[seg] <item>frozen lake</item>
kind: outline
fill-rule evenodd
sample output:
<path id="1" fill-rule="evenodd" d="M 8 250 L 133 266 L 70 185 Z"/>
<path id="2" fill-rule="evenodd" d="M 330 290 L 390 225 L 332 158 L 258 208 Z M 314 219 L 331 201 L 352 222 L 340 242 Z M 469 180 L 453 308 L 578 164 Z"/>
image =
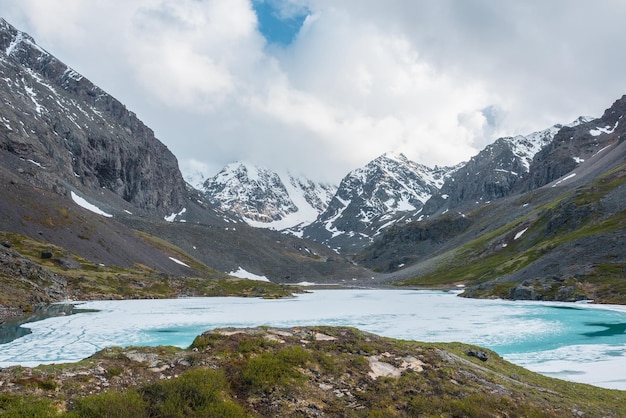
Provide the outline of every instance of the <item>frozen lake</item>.
<path id="1" fill-rule="evenodd" d="M 209 329 L 224 327 L 331 325 L 352 326 L 384 336 L 418 341 L 441 342 L 460 341 L 493 349 L 508 360 L 542 374 L 604 387 L 626 390 L 626 307 L 577 304 L 461 299 L 451 292 L 400 290 L 316 290 L 292 299 L 270 300 L 243 298 L 189 298 L 169 300 L 98 301 L 79 304 L 81 308 L 99 311 L 51 318 L 25 325 L 33 332 L 0 347 L 0 368 L 18 364 L 29 366 L 45 363 L 73 362 L 82 359 L 107 346 L 116 345 L 164 345 L 189 346 L 194 337 Z"/>

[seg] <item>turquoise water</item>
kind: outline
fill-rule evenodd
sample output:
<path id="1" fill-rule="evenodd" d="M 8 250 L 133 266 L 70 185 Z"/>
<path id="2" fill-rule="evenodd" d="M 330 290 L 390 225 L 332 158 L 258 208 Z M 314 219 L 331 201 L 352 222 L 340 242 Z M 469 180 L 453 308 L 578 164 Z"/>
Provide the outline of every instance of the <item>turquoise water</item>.
<path id="1" fill-rule="evenodd" d="M 490 347 L 501 354 L 533 352 L 539 350 L 551 350 L 573 345 L 608 344 L 622 345 L 626 344 L 626 313 L 621 311 L 615 311 L 590 307 L 539 305 L 529 305 L 523 312 L 522 317 L 528 320 L 536 320 L 545 323 L 547 327 L 546 331 L 521 341 L 513 341 L 503 344 L 496 344 Z"/>
<path id="2" fill-rule="evenodd" d="M 508 360 L 538 372 L 566 379 L 626 390 L 626 307 L 601 307 L 583 304 L 516 302 L 497 300 L 479 300 L 460 298 L 451 292 L 393 290 L 319 290 L 289 299 L 271 300 L 244 298 L 191 298 L 168 300 L 100 301 L 81 304 L 79 308 L 97 311 L 47 319 L 25 325 L 32 333 L 0 346 L 0 367 L 17 364 L 28 365 L 77 361 L 107 346 L 116 345 L 174 345 L 187 348 L 198 334 L 214 328 L 267 326 L 288 327 L 311 325 L 353 326 L 380 335 L 408 340 L 449 342 L 459 341 L 492 349 Z"/>

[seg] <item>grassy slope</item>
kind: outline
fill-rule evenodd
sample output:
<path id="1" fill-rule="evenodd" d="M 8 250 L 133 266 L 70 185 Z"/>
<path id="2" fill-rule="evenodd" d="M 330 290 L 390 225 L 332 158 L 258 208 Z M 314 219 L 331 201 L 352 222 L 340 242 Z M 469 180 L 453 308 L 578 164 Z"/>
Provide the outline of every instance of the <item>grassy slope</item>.
<path id="1" fill-rule="evenodd" d="M 0 232 L 0 242 L 8 241 L 12 245 L 11 250 L 20 254 L 13 258 L 12 264 L 5 273 L 0 272 L 0 304 L 17 308 L 28 312 L 34 305 L 59 301 L 40 297 L 33 299 L 34 290 L 44 288 L 49 285 L 49 276 L 56 275 L 64 284 L 62 299 L 86 300 L 95 299 L 168 298 L 182 296 L 237 296 L 282 297 L 291 295 L 299 289 L 270 283 L 235 278 L 209 268 L 196 260 L 175 246 L 145 234 L 140 234 L 143 238 L 170 256 L 192 267 L 194 276 L 190 277 L 170 276 L 138 264 L 128 268 L 96 264 L 49 243 L 17 234 Z M 42 250 L 52 250 L 53 258 L 41 259 Z M 38 268 L 30 268 L 26 274 L 24 267 L 27 263 Z"/>
<path id="2" fill-rule="evenodd" d="M 564 245 L 586 238 L 590 238 L 623 230 L 626 226 L 626 210 L 605 216 L 599 208 L 603 199 L 626 182 L 626 165 L 622 165 L 603 176 L 589 186 L 574 192 L 557 196 L 550 202 L 543 205 L 533 212 L 476 239 L 446 254 L 436 269 L 426 274 L 403 281 L 397 284 L 409 286 L 434 286 L 461 283 L 471 286 L 488 282 L 517 272 L 549 253 L 557 250 Z M 626 303 L 626 284 L 623 279 L 623 270 L 626 266 L 621 260 L 614 261 L 608 260 L 590 267 L 591 271 L 581 277 L 566 277 L 566 284 L 578 286 L 579 291 L 598 301 L 609 303 Z M 549 230 L 548 224 L 564 209 L 578 211 L 586 214 L 575 227 L 566 224 L 556 230 Z M 491 296 L 506 297 L 508 290 L 516 283 L 498 283 L 475 296 Z M 514 234 L 527 228 L 523 239 L 514 240 Z"/>
<path id="3" fill-rule="evenodd" d="M 496 353 L 485 350 L 489 357 L 485 362 L 468 355 L 468 351 L 480 349 L 462 344 L 429 344 L 388 339 L 349 328 L 314 327 L 295 329 L 235 329 L 212 331 L 199 336 L 187 351 L 168 347 L 144 348 L 109 348 L 77 364 L 42 366 L 35 369 L 13 368 L 0 371 L 0 380 L 6 382 L 0 400 L 0 415 L 13 416 L 72 416 L 154 416 L 335 416 L 339 417 L 458 416 L 500 417 L 505 416 L 550 417 L 595 416 L 617 417 L 626 415 L 626 393 L 558 380 L 536 374 L 502 360 Z M 372 376 L 373 364 L 378 362 L 390 370 L 400 370 L 407 361 L 421 366 L 407 369 L 394 376 Z"/>

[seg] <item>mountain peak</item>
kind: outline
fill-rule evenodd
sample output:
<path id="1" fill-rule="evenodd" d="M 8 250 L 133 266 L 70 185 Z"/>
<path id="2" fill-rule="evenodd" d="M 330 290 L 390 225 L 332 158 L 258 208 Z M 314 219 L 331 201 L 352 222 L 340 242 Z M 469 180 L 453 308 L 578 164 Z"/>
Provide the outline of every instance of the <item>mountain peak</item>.
<path id="1" fill-rule="evenodd" d="M 371 161 L 363 167 L 353 170 L 343 179 L 335 196 L 330 203 L 327 210 L 312 224 L 304 230 L 306 236 L 335 247 L 352 250 L 359 246 L 368 245 L 375 236 L 393 223 L 410 221 L 418 214 L 423 205 L 442 185 L 447 172 L 445 168 L 431 169 L 408 159 L 403 153 L 388 152 Z"/>
<path id="2" fill-rule="evenodd" d="M 3 123 L 0 127 L 0 148 L 25 161 L 36 161 L 40 167 L 46 167 L 29 178 L 29 182 L 39 187 L 52 188 L 58 193 L 69 196 L 70 191 L 80 191 L 86 195 L 92 194 L 98 196 L 106 189 L 125 202 L 150 213 L 167 214 L 180 210 L 185 201 L 185 185 L 173 154 L 154 137 L 154 132 L 135 117 L 125 106 L 37 45 L 31 37 L 2 20 L 0 24 L 0 113 Z"/>
<path id="3" fill-rule="evenodd" d="M 7 21 L 4 18 L 0 17 L 0 32 L 11 32 L 16 33 L 14 32 L 19 32 L 16 28 Z"/>
<path id="4" fill-rule="evenodd" d="M 0 17 L 0 30 L 11 29 L 15 29 L 14 27 L 7 22 L 4 18 Z"/>
<path id="5" fill-rule="evenodd" d="M 623 114 L 626 113 L 626 95 L 624 95 L 615 101 L 610 108 L 605 111 L 602 117 L 604 121 L 612 123 L 616 123 Z"/>
<path id="6" fill-rule="evenodd" d="M 289 173 L 276 173 L 264 167 L 258 166 L 245 161 L 238 161 L 228 164 L 218 173 L 204 182 L 202 189 L 208 199 L 225 210 L 238 213 L 250 226 L 269 228 L 280 230 L 310 223 L 326 208 L 336 189 L 334 186 L 314 182 L 306 178 L 296 177 Z"/>
<path id="7" fill-rule="evenodd" d="M 407 157 L 402 153 L 392 151 L 388 151 L 377 158 L 374 161 L 386 159 L 389 160 L 393 160 L 403 162 L 409 161 Z"/>
<path id="8" fill-rule="evenodd" d="M 40 54 L 51 55 L 37 45 L 34 39 L 26 33 L 18 30 L 4 19 L 0 18 L 0 47 L 8 57 L 11 56 L 16 52 L 25 44 L 30 48 L 35 48 Z"/>

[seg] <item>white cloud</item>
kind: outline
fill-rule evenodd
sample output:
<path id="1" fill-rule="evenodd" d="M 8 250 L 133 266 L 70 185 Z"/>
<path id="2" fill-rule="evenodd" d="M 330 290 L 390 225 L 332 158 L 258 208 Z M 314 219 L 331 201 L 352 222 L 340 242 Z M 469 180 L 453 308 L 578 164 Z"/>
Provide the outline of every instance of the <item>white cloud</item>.
<path id="1" fill-rule="evenodd" d="M 269 46 L 259 32 L 251 0 L 112 0 L 93 2 L 78 0 L 0 0 L 0 9 L 7 20 L 35 37 L 38 43 L 132 108 L 183 163 L 192 160 L 216 171 L 233 160 L 247 160 L 278 169 L 286 168 L 314 177 L 338 181 L 346 173 L 387 151 L 398 151 L 425 165 L 452 164 L 468 158 L 499 136 L 541 129 L 557 122 L 568 123 L 580 114 L 599 114 L 626 91 L 626 80 L 623 76 L 624 59 L 619 52 L 624 41 L 622 23 L 626 17 L 626 6 L 610 1 L 594 3 L 592 8 L 583 0 L 504 2 L 497 0 L 391 0 L 385 3 L 377 0 L 266 0 L 278 4 L 285 17 L 310 10 L 299 36 L 288 47 Z"/>

